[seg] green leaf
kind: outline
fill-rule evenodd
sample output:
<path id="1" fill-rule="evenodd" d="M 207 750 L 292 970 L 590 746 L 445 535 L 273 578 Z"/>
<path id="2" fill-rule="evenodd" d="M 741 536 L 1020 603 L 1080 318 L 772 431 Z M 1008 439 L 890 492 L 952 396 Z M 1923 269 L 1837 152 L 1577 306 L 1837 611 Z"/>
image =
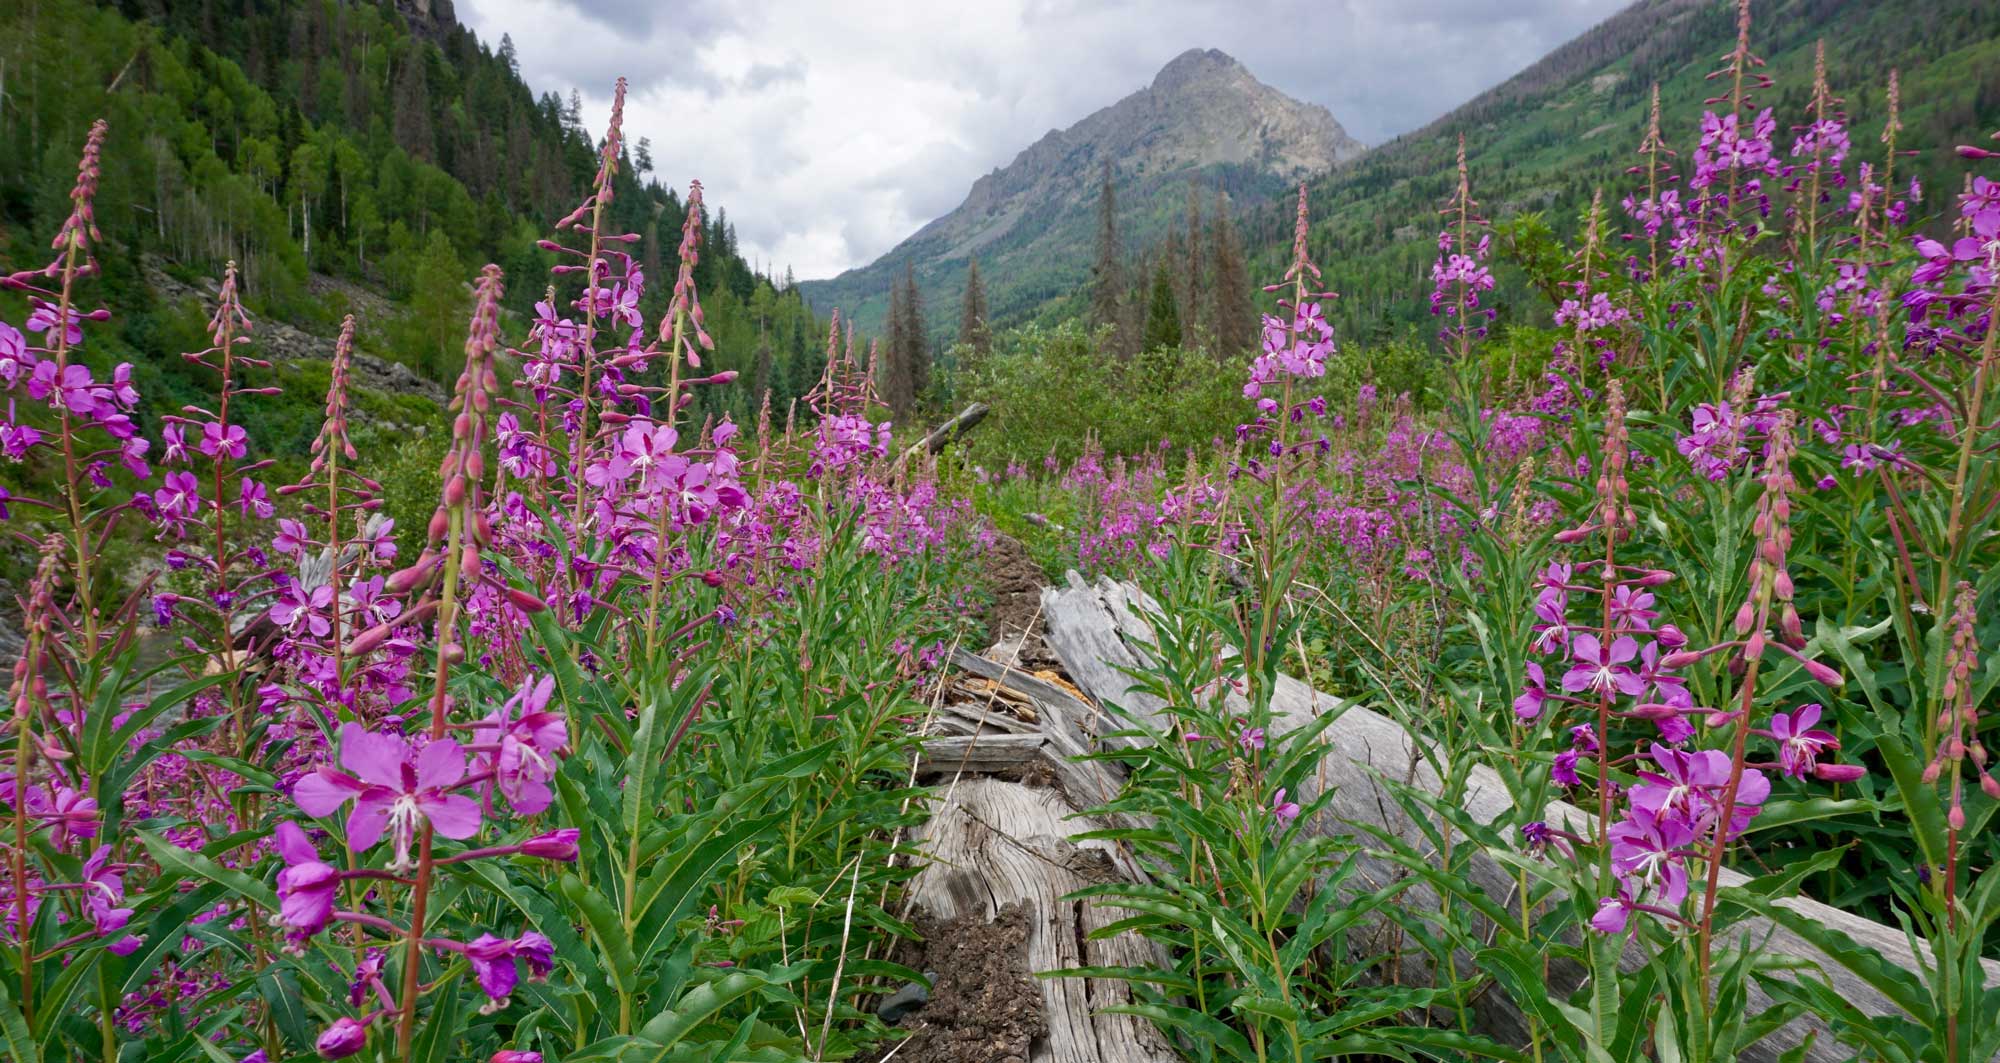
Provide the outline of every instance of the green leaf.
<path id="1" fill-rule="evenodd" d="M 240 896 L 276 913 L 279 907 L 278 897 L 270 886 L 240 871 L 222 866 L 201 853 L 183 849 L 149 831 L 137 830 L 137 834 L 163 872 L 188 875 L 219 884 Z"/>

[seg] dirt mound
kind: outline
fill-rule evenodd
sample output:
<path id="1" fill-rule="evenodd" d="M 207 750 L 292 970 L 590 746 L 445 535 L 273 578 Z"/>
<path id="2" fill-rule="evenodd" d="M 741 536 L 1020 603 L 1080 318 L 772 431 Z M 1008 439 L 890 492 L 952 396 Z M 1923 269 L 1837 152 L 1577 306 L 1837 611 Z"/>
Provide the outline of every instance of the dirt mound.
<path id="1" fill-rule="evenodd" d="M 992 545 L 980 558 L 982 579 L 994 600 L 985 617 L 990 645 L 983 654 L 991 660 L 1032 671 L 1058 666 L 1044 639 L 1046 629 L 1040 618 L 1041 594 L 1048 581 L 1019 540 L 996 532 Z"/>
<path id="2" fill-rule="evenodd" d="M 1026 958 L 1029 929 L 1027 907 L 1017 904 L 1002 908 L 990 923 L 975 911 L 941 923 L 920 913 L 915 921 L 923 940 L 907 946 L 910 955 L 899 958 L 910 967 L 935 974 L 927 1003 L 903 1023 L 912 1030 L 908 1043 L 896 1050 L 895 1058 L 940 1063 L 1029 1063 L 1033 1043 L 1049 1035 L 1041 988 L 1028 971 Z"/>

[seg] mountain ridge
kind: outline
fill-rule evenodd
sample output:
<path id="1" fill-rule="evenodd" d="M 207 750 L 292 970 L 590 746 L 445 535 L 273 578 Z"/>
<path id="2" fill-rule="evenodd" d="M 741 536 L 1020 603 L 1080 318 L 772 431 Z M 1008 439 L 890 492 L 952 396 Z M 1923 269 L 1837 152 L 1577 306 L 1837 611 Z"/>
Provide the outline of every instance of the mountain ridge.
<path id="1" fill-rule="evenodd" d="M 821 312 L 837 307 L 867 330 L 880 323 L 891 282 L 913 266 L 933 330 L 948 319 L 970 258 L 980 256 L 995 320 L 1016 318 L 1076 287 L 1088 275 L 1095 206 L 1104 165 L 1109 164 L 1119 199 L 1121 231 L 1142 241 L 1158 234 L 1181 206 L 1180 189 L 1191 182 L 1221 189 L 1237 205 L 1270 199 L 1297 180 L 1355 158 L 1365 150 L 1325 107 L 1292 98 L 1257 80 L 1243 64 L 1220 50 L 1194 48 L 1171 59 L 1146 86 L 1030 143 L 1009 162 L 976 179 L 959 207 L 929 222 L 875 261 L 829 279 L 799 283 L 807 299 Z"/>

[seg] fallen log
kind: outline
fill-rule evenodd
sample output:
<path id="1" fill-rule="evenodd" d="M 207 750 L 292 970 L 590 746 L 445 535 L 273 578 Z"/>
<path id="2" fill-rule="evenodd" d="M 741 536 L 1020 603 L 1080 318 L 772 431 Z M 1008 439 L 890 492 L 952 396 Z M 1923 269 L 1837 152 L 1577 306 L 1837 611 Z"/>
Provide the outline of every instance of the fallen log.
<path id="1" fill-rule="evenodd" d="M 1350 701 L 1326 695 L 1289 676 L 1280 676 L 1271 706 L 1281 728 L 1294 729 L 1326 713 L 1340 714 L 1324 733 L 1329 749 L 1304 801 L 1332 786 L 1334 795 L 1317 827 L 1329 833 L 1365 824 L 1411 839 L 1423 837 L 1383 782 L 1393 778 L 1438 795 L 1443 787 L 1414 738 L 1397 722 Z M 1152 640 L 1147 615 L 1159 615 L 1159 606 L 1137 586 L 1101 579 L 1093 586 L 1071 571 L 1066 586 L 1044 590 L 1043 611 L 1049 645 L 1080 688 L 1100 704 L 1114 705 L 1158 723 L 1160 702 L 1130 691 L 1131 678 L 1119 668 L 1141 668 Z M 1847 1000 L 1872 1016 L 1896 1014 L 1898 1006 L 1798 935 L 1767 920 L 1755 917 L 1738 924 L 1731 937 L 1748 936 L 1765 950 L 1815 964 Z M 1907 969 L 1917 969 L 1905 933 L 1804 897 L 1779 902 L 1827 928 L 1839 931 Z M 1772 1060 L 1818 1032 L 1805 1058 L 1828 1063 L 1852 1057 L 1814 1021 L 1805 1019 L 1776 1032 L 1743 1059 Z M 1477 822 L 1490 824 L 1512 809 L 1512 799 L 1497 773 L 1481 764 L 1473 768 L 1462 806 Z M 1504 993 L 1486 992 L 1473 1001 L 1476 1030 L 1525 1043 L 1528 1029 L 1521 1013 Z M 1482 853 L 1472 858 L 1471 878 L 1492 897 L 1506 901 L 1517 886 L 1512 876 Z M 1544 817 L 1577 833 L 1589 834 L 1595 817 L 1571 804 L 1552 802 Z M 1384 858 L 1364 857 L 1369 873 L 1359 877 L 1369 889 L 1402 875 L 1401 869 Z M 1420 884 L 1402 896 L 1405 910 L 1437 909 L 1437 894 Z M 1988 985 L 2000 985 L 2000 963 L 1985 961 Z M 1766 1008 L 1771 1000 L 1753 985 L 1751 1007 Z M 1722 885 L 1741 885 L 1746 876 L 1724 869 Z M 1401 970 L 1412 972 L 1411 956 L 1403 957 Z M 1423 978 L 1420 953 L 1414 966 Z"/>
<path id="2" fill-rule="evenodd" d="M 1044 753 L 1049 741 L 1041 734 L 986 733 L 978 735 L 944 735 L 925 738 L 916 763 L 916 771 L 919 776 L 935 774 L 1020 772 L 1046 759 Z"/>
<path id="3" fill-rule="evenodd" d="M 1086 966 L 1148 966 L 1164 961 L 1154 944 L 1131 931 L 1096 941 L 1087 936 L 1126 915 L 1067 895 L 1110 876 L 1138 878 L 1138 870 L 1117 847 L 1095 839 L 1073 844 L 1071 837 L 1094 826 L 1076 818 L 1076 808 L 1057 791 L 998 780 L 967 778 L 944 790 L 942 802 L 913 837 L 926 853 L 924 868 L 910 884 L 910 897 L 937 921 L 968 915 L 991 920 L 1017 904 L 1027 911 L 1026 971 L 1035 972 Z M 1148 1020 L 1102 1011 L 1103 1006 L 1131 1001 L 1125 984 L 1107 979 L 1050 978 L 1038 980 L 1048 1034 L 1032 1044 L 1027 1063 L 1175 1063 L 1180 1057 Z"/>
<path id="4" fill-rule="evenodd" d="M 896 461 L 898 468 L 921 454 L 938 454 L 952 440 L 979 424 L 989 414 L 989 407 L 983 403 L 974 402 L 959 413 L 935 428 L 904 451 Z"/>

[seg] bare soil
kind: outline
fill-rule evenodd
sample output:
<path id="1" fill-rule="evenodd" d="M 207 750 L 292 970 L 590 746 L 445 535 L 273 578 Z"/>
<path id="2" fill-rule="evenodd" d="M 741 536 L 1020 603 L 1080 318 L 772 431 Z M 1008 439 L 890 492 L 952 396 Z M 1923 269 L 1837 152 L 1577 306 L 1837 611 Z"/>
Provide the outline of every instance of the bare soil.
<path id="1" fill-rule="evenodd" d="M 1049 1035 L 1041 988 L 1028 971 L 1025 952 L 1030 931 L 1026 906 L 1017 904 L 1002 908 L 990 923 L 975 911 L 944 922 L 920 912 L 914 920 L 922 940 L 906 944 L 900 962 L 935 975 L 927 1003 L 902 1023 L 913 1032 L 900 1049 L 892 1044 L 896 1059 L 941 1063 L 1029 1063 L 1033 1044 Z"/>

